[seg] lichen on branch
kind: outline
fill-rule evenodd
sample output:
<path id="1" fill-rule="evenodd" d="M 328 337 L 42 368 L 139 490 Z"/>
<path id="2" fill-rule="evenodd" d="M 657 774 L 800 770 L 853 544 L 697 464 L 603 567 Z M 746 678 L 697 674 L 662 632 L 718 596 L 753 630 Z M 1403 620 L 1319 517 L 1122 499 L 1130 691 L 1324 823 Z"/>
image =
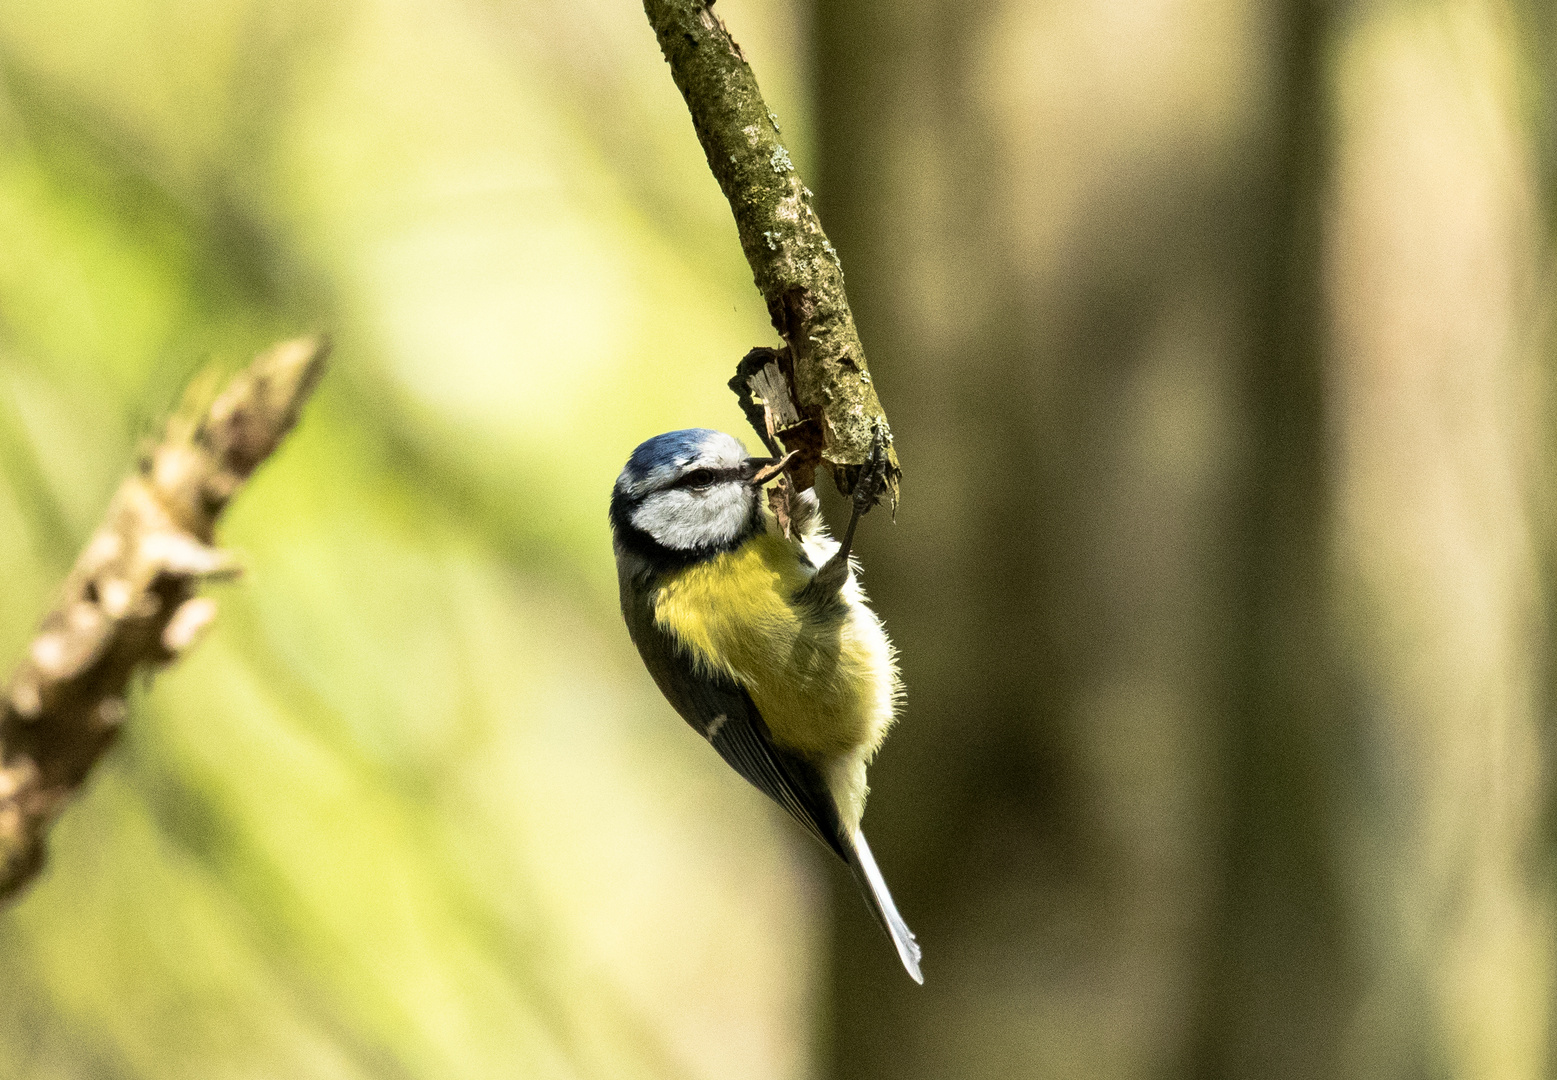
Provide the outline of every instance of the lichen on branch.
<path id="1" fill-rule="evenodd" d="M 711 169 L 734 213 L 742 247 L 774 324 L 787 346 L 780 363 L 801 418 L 799 428 L 776 432 L 788 449 L 800 451 L 791 475 L 808 481 L 818 462 L 828 464 L 840 489 L 848 494 L 879 430 L 888 442 L 889 490 L 895 503 L 900 472 L 887 421 L 870 376 L 845 291 L 842 267 L 812 205 L 813 195 L 800 178 L 781 139 L 777 120 L 764 101 L 750 67 L 718 16 L 704 0 L 644 0 L 645 10 L 685 101 Z"/>
<path id="2" fill-rule="evenodd" d="M 201 416 L 176 415 L 161 438 L 118 489 L 101 524 L 80 555 L 0 700 L 0 901 L 13 896 L 42 866 L 47 828 L 117 734 L 126 715 L 125 695 L 135 670 L 165 665 L 184 652 L 215 616 L 215 601 L 194 594 L 199 581 L 237 572 L 232 556 L 212 546 L 217 518 L 244 482 L 290 430 L 323 371 L 327 345 L 319 339 L 299 339 L 274 346 L 232 379 Z"/>

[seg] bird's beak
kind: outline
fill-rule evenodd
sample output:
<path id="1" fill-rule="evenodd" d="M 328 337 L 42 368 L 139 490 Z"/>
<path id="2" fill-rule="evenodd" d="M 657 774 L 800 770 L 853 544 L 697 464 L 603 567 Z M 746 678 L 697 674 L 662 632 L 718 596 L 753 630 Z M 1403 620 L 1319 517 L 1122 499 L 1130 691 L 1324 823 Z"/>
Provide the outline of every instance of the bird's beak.
<path id="1" fill-rule="evenodd" d="M 781 474 L 792 459 L 796 456 L 796 452 L 791 452 L 780 458 L 747 458 L 744 464 L 747 477 L 746 483 L 754 487 L 761 487 Z"/>

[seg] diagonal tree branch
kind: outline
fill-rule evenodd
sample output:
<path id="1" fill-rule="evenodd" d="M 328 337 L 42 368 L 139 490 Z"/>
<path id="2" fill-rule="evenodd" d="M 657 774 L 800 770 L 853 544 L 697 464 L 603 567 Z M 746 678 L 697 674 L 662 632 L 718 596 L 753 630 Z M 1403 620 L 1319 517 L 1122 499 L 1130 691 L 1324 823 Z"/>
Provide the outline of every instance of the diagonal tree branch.
<path id="1" fill-rule="evenodd" d="M 127 684 L 136 668 L 163 666 L 185 651 L 215 615 L 215 601 L 193 595 L 200 580 L 236 572 L 231 556 L 211 546 L 217 518 L 238 489 L 290 430 L 323 370 L 328 345 L 320 339 L 299 339 L 275 346 L 234 377 L 201 418 L 175 417 L 157 444 L 115 494 L 104 521 L 81 554 L 0 701 L 0 901 L 12 897 L 43 865 L 46 830 L 116 735 L 125 716 Z"/>
<path id="2" fill-rule="evenodd" d="M 841 263 L 812 206 L 812 194 L 795 171 L 777 125 L 737 44 L 706 0 L 644 0 L 645 11 L 688 107 L 710 167 L 734 213 L 742 246 L 774 325 L 788 346 L 784 353 L 769 352 L 798 406 L 799 423 L 771 432 L 752 420 L 765 440 L 776 433 L 788 449 L 800 452 L 790 471 L 800 489 L 811 486 L 815 465 L 826 462 L 841 492 L 849 493 L 879 431 L 888 443 L 888 489 L 895 503 L 901 474 L 887 422 L 872 381 L 845 292 Z M 769 362 L 766 357 L 743 362 L 731 387 L 746 398 L 755 389 L 749 380 Z"/>

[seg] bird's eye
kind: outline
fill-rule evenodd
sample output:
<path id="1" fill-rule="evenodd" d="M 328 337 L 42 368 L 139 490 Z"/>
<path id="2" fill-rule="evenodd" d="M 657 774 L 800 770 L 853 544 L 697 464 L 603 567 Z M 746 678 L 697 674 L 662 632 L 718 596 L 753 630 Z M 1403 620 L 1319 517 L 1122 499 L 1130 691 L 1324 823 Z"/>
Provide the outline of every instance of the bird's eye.
<path id="1" fill-rule="evenodd" d="M 697 469 L 686 476 L 685 482 L 688 486 L 699 489 L 711 487 L 715 481 L 715 475 L 710 469 Z"/>

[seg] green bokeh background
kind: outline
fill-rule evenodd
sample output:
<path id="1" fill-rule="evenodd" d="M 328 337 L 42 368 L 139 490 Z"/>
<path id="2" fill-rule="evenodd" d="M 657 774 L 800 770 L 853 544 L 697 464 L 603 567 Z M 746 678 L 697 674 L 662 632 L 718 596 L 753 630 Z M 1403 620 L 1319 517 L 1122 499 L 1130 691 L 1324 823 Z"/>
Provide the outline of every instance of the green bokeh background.
<path id="1" fill-rule="evenodd" d="M 242 583 L 215 588 L 221 624 L 190 658 L 138 694 L 125 735 L 55 832 L 48 872 L 0 923 L 0 1075 L 41 1077 L 790 1076 L 804 1071 L 822 912 L 809 854 L 660 701 L 620 627 L 604 499 L 627 451 L 648 433 L 701 423 L 738 429 L 740 413 L 722 383 L 736 356 L 771 335 L 679 101 L 640 12 L 624 5 L 200 3 L 7 4 L 0 21 L 0 656 L 16 657 L 118 480 L 192 375 L 214 358 L 230 368 L 278 337 L 327 328 L 338 342 L 330 373 L 296 433 L 234 506 L 219 535 L 247 567 Z M 795 135 L 801 134 L 790 9 L 730 4 Z"/>
<path id="2" fill-rule="evenodd" d="M 1553 229 L 1557 222 L 1557 8 L 1510 0 L 718 0 L 777 114 L 835 245 L 905 472 L 897 523 L 868 517 L 857 541 L 867 585 L 901 652 L 908 705 L 872 772 L 871 843 L 925 952 L 926 987 L 909 983 L 845 877 L 700 742 L 654 691 L 620 625 L 604 504 L 631 447 L 673 427 L 745 428 L 725 381 L 748 347 L 776 342 L 682 104 L 634 0 L 8 0 L 0 5 L 0 668 L 17 658 L 119 479 L 193 376 L 305 331 L 333 334 L 333 366 L 298 429 L 233 506 L 219 537 L 247 567 L 242 581 L 212 587 L 220 618 L 189 658 L 137 690 L 124 734 L 54 830 L 46 873 L 0 917 L 0 1078 L 292 1078 L 676 1080 L 1538 1080 L 1557 1071 L 1557 817 L 1553 778 Z"/>

